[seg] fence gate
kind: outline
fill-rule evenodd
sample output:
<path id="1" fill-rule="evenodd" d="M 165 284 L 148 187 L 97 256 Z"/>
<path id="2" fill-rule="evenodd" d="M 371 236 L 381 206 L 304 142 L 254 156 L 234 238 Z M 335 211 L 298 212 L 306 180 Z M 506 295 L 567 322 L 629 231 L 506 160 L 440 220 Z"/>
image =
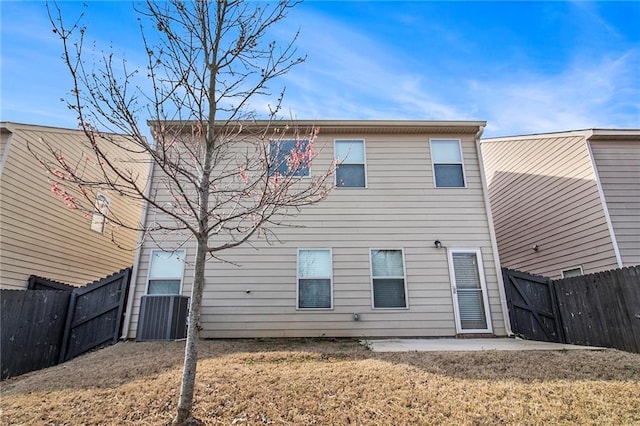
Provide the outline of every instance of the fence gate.
<path id="1" fill-rule="evenodd" d="M 2 379 L 60 363 L 99 346 L 118 341 L 120 334 L 129 283 L 131 276 L 131 267 L 82 287 L 77 287 L 35 276 L 29 277 L 28 290 L 1 290 L 0 329 L 0 367 Z"/>
<path id="2" fill-rule="evenodd" d="M 509 314 L 512 330 L 515 334 L 531 340 L 565 343 L 564 335 L 553 286 L 553 281 L 545 277 L 532 275 L 502 267 L 503 279 L 505 284 Z"/>
<path id="3" fill-rule="evenodd" d="M 109 342 L 116 343 L 119 338 L 125 304 L 132 269 L 129 268 L 83 287 L 75 289 L 72 293 L 70 299 L 66 325 L 63 337 L 59 362 L 63 362 L 96 347 Z"/>

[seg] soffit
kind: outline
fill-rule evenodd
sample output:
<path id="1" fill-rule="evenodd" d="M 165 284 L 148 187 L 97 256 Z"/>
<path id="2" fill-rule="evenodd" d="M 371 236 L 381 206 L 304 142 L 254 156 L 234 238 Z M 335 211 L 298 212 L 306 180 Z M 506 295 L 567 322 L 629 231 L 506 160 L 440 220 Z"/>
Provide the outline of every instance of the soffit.
<path id="1" fill-rule="evenodd" d="M 268 126 L 274 129 L 287 127 L 288 129 L 297 128 L 303 131 L 317 127 L 320 135 L 333 134 L 347 135 L 396 134 L 410 135 L 431 134 L 475 134 L 487 124 L 483 121 L 430 121 L 424 120 L 420 121 L 396 120 L 288 120 L 271 122 L 263 121 L 241 122 L 242 127 L 249 132 L 258 129 L 263 129 Z M 187 123 L 173 121 L 162 123 L 166 126 L 182 127 L 186 131 L 190 131 L 191 127 Z M 156 122 L 147 122 L 152 128 Z M 234 122 L 234 126 L 240 123 Z M 226 124 L 221 121 L 221 125 Z"/>
<path id="2" fill-rule="evenodd" d="M 593 129 L 592 134 L 589 138 L 590 141 L 631 141 L 640 142 L 640 129 Z"/>

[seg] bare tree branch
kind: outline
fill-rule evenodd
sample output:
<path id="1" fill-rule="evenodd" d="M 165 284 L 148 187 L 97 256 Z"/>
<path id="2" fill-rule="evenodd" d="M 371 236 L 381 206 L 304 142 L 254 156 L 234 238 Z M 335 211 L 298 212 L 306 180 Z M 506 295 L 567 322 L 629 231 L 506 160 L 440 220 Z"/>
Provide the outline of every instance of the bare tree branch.
<path id="1" fill-rule="evenodd" d="M 295 122 L 278 120 L 284 93 L 282 88 L 265 117 L 258 118 L 251 106 L 257 97 L 272 96 L 270 84 L 307 58 L 296 53 L 297 32 L 283 45 L 271 39 L 270 29 L 282 21 L 298 1 L 281 0 L 273 4 L 236 0 L 158 1 L 148 0 L 134 8 L 139 15 L 142 46 L 146 55 L 146 70 L 132 69 L 124 58 L 118 60 L 112 52 L 88 52 L 84 41 L 86 32 L 79 19 L 66 26 L 59 4 L 47 5 L 52 26 L 62 43 L 64 61 L 72 78 L 73 85 L 68 105 L 77 115 L 79 125 L 87 140 L 86 160 L 97 166 L 90 169 L 81 162 L 65 162 L 63 154 L 50 147 L 47 155 L 31 150 L 51 173 L 51 180 L 59 195 L 70 207 L 86 213 L 94 211 L 96 190 L 112 192 L 148 205 L 146 224 L 129 224 L 112 215 L 107 219 L 120 226 L 140 227 L 146 240 L 164 247 L 167 237 L 181 245 L 195 241 L 194 278 L 191 295 L 190 317 L 180 400 L 174 424 L 193 423 L 192 408 L 206 256 L 219 258 L 222 251 L 244 244 L 250 244 L 259 234 L 269 241 L 278 241 L 274 228 L 283 225 L 304 206 L 316 203 L 325 198 L 332 187 L 332 167 L 303 179 L 317 154 L 315 143 L 318 129 L 313 126 L 303 129 L 297 127 Z M 150 161 L 153 165 L 153 179 L 150 183 L 134 172 L 133 164 Z M 151 127 L 152 140 L 147 139 L 140 127 L 143 114 Z M 87 60 L 92 54 L 99 59 L 90 64 Z"/>

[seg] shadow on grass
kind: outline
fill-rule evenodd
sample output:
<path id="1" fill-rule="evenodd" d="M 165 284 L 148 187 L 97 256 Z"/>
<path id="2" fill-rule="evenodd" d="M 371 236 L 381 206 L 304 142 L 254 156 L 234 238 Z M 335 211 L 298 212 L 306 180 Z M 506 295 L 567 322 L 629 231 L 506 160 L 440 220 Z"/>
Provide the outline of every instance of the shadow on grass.
<path id="1" fill-rule="evenodd" d="M 499 351 L 495 350 L 479 352 L 417 352 L 379 353 L 373 352 L 359 344 L 359 339 L 345 338 L 326 338 L 318 339 L 253 339 L 231 340 L 206 340 L 202 342 L 200 359 L 241 352 L 251 353 L 260 352 L 308 352 L 318 354 L 321 360 L 330 361 L 357 361 L 367 359 L 375 359 L 396 364 L 403 364 L 431 373 L 455 378 L 481 380 L 514 380 L 524 382 L 555 380 L 570 380 L 640 381 L 640 355 L 611 349 L 599 351 L 564 350 L 554 351 Z"/>

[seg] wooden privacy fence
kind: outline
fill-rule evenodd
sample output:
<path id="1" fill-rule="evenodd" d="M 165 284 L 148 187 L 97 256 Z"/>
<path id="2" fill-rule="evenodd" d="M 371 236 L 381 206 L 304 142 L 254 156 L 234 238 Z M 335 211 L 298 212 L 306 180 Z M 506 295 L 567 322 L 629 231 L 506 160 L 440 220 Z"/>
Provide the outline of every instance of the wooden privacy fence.
<path id="1" fill-rule="evenodd" d="M 76 287 L 34 276 L 30 277 L 28 290 L 1 290 L 1 313 L 0 358 L 2 379 L 38 369 L 48 367 L 72 358 L 96 347 L 117 342 L 121 332 L 124 309 L 131 276 L 131 267 L 82 287 Z"/>
<path id="2" fill-rule="evenodd" d="M 70 292 L 59 290 L 39 290 L 35 291 L 15 290 L 1 290 L 0 335 L 0 350 L 1 380 L 34 370 L 56 365 L 59 360 L 61 337 L 63 335 Z"/>
<path id="3" fill-rule="evenodd" d="M 575 277 L 555 280 L 505 268 L 502 270 L 506 291 L 509 314 L 513 332 L 529 339 L 574 344 L 610 347 L 632 352 L 640 352 L 640 266 L 636 266 Z"/>

